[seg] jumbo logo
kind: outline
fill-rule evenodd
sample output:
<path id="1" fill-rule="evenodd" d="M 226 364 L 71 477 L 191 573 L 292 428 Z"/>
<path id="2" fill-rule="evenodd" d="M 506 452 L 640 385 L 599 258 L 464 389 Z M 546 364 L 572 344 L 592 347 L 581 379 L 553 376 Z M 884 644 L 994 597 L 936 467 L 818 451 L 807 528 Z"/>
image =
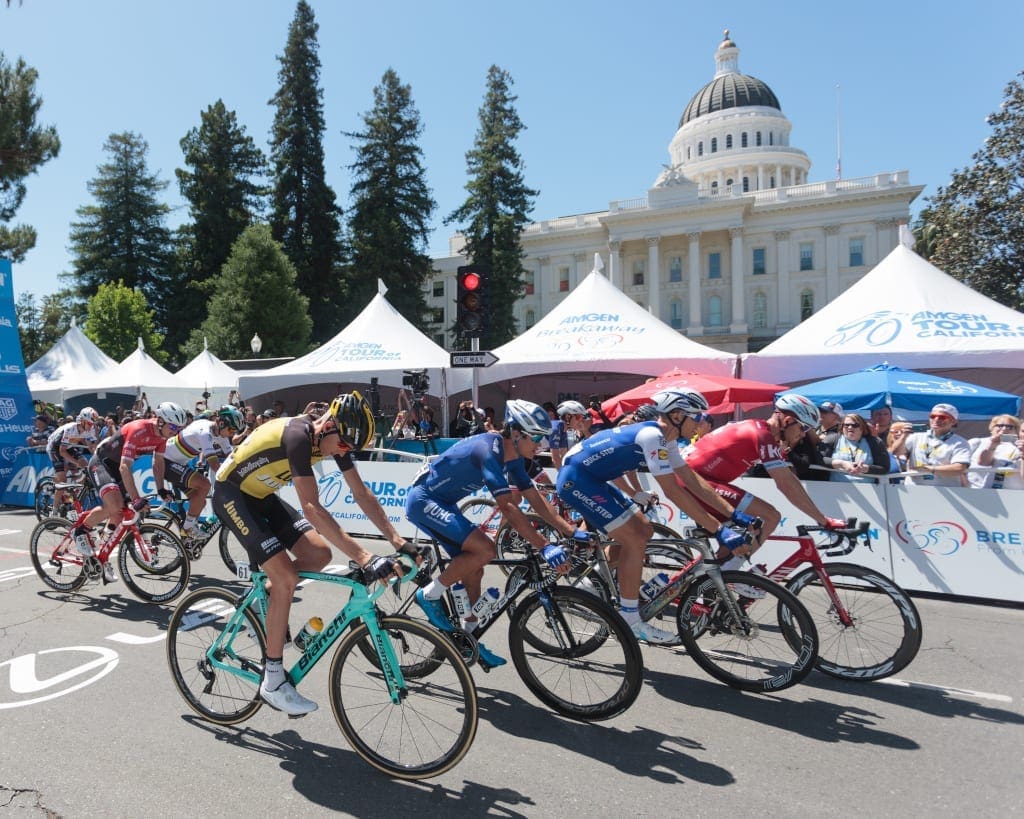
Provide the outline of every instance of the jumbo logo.
<path id="1" fill-rule="evenodd" d="M 951 521 L 924 522 L 920 521 L 902 520 L 895 527 L 896 537 L 902 542 L 927 554 L 942 556 L 951 556 L 967 543 L 968 536 L 967 530 L 959 524 Z"/>
<path id="2" fill-rule="evenodd" d="M 243 521 L 236 509 L 234 501 L 229 501 L 224 505 L 225 510 L 238 529 L 239 533 L 245 535 L 249 535 L 250 531 Z"/>

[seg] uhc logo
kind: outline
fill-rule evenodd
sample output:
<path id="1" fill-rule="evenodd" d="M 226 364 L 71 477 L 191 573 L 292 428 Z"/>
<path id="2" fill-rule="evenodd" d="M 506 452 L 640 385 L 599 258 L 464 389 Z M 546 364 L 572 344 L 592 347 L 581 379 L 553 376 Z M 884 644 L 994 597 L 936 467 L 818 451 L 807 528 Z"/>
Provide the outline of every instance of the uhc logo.
<path id="1" fill-rule="evenodd" d="M 966 529 L 957 523 L 949 521 L 928 522 L 908 520 L 902 520 L 895 526 L 895 533 L 898 539 L 907 545 L 912 546 L 927 554 L 945 556 L 953 555 L 967 542 L 968 534 Z"/>

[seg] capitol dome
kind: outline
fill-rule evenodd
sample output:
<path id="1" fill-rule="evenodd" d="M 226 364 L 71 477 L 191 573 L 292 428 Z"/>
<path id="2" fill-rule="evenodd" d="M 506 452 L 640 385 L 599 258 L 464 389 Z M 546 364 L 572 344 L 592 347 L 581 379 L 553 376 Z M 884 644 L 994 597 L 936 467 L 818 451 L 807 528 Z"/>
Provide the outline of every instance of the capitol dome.
<path id="1" fill-rule="evenodd" d="M 728 73 L 715 78 L 694 95 L 684 111 L 679 123 L 679 128 L 693 119 L 716 111 L 747 106 L 761 106 L 781 110 L 777 97 L 768 85 L 757 78 L 738 73 Z"/>

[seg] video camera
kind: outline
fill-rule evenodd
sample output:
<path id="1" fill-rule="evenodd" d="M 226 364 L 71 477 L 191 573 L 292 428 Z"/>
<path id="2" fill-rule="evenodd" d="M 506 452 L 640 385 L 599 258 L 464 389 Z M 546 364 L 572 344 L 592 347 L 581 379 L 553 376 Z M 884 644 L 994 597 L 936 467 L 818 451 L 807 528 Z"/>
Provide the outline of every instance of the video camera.
<path id="1" fill-rule="evenodd" d="M 409 388 L 415 398 L 420 398 L 428 392 L 430 387 L 429 378 L 425 369 L 419 370 L 403 371 L 402 385 Z"/>

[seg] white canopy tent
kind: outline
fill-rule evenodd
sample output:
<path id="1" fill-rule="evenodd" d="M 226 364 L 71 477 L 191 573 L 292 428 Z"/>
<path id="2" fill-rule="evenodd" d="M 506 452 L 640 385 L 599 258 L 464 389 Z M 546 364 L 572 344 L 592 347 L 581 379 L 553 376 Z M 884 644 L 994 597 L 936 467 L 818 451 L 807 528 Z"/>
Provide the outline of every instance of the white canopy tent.
<path id="1" fill-rule="evenodd" d="M 194 386 L 183 381 L 164 368 L 147 354 L 140 337 L 136 350 L 114 368 L 105 372 L 101 380 L 80 381 L 66 385 L 63 391 L 65 400 L 83 395 L 112 393 L 138 395 L 145 393 L 150 405 L 154 406 L 164 401 L 174 401 L 188 410 L 199 394 Z"/>
<path id="2" fill-rule="evenodd" d="M 191 386 L 196 394 L 209 393 L 208 406 L 214 408 L 228 403 L 230 392 L 238 390 L 238 372 L 223 362 L 209 351 L 207 342 L 204 337 L 204 349 L 176 374 L 179 380 Z"/>
<path id="3" fill-rule="evenodd" d="M 777 383 L 795 383 L 853 372 L 883 361 L 905 369 L 939 371 L 949 376 L 1019 394 L 1024 376 L 1024 315 L 985 297 L 929 263 L 901 244 L 847 291 L 761 351 L 743 356 L 742 376 Z"/>
<path id="4" fill-rule="evenodd" d="M 64 399 L 63 392 L 66 384 L 91 382 L 95 384 L 107 383 L 107 372 L 115 369 L 119 364 L 100 350 L 83 332 L 73 318 L 71 326 L 46 354 L 25 369 L 28 385 L 33 398 L 61 405 Z"/>

